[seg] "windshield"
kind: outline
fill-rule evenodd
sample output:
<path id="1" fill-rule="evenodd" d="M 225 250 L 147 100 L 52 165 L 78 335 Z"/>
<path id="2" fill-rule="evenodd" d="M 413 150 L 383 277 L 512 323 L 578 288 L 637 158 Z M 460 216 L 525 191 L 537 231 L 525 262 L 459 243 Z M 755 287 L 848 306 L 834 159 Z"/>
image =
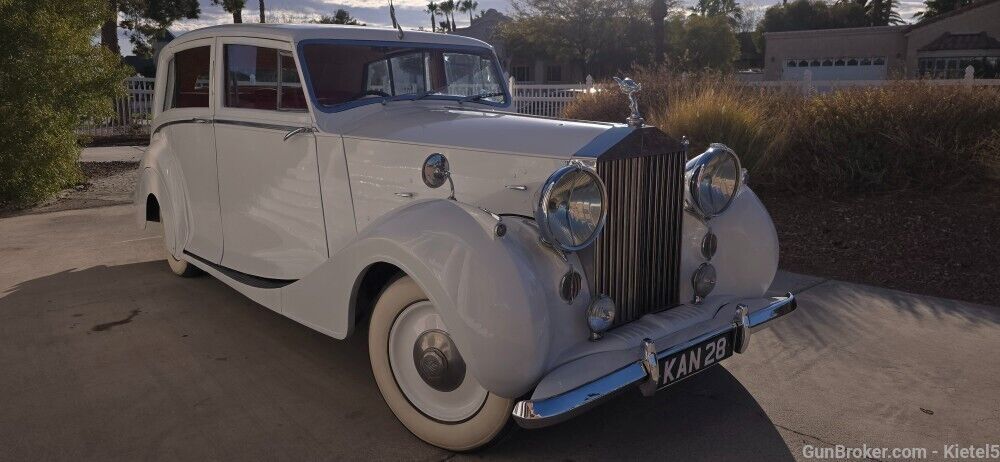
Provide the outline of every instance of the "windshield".
<path id="1" fill-rule="evenodd" d="M 497 105 L 506 104 L 506 95 L 502 79 L 494 63 L 494 56 L 489 49 L 463 50 L 431 47 L 388 45 L 349 45 L 325 43 L 305 44 L 302 48 L 302 58 L 311 89 L 318 105 L 326 109 L 340 110 L 371 102 L 379 102 L 387 99 L 403 99 L 426 98 L 451 99 Z"/>

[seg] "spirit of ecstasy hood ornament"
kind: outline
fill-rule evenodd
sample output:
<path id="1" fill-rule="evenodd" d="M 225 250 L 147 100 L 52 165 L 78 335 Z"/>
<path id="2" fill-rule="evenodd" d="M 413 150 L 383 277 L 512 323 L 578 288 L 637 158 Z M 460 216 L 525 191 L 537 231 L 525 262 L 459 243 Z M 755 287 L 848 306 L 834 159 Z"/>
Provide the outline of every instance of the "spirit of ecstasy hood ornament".
<path id="1" fill-rule="evenodd" d="M 616 77 L 614 77 L 615 82 L 619 85 L 620 89 L 625 93 L 629 100 L 629 102 L 631 113 L 627 120 L 628 125 L 634 127 L 640 127 L 644 125 L 644 120 L 641 116 L 636 99 L 635 94 L 641 90 L 641 84 L 627 77 L 623 79 Z"/>

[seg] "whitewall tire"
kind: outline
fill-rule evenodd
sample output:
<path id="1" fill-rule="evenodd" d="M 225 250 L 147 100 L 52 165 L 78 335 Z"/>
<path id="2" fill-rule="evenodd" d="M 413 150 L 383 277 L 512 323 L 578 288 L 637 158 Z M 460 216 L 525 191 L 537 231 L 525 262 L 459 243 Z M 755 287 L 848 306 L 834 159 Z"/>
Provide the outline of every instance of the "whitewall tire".
<path id="1" fill-rule="evenodd" d="M 434 306 L 410 277 L 402 277 L 389 285 L 380 296 L 374 308 L 369 329 L 369 353 L 374 377 L 386 403 L 404 426 L 416 436 L 432 445 L 455 451 L 468 451 L 483 447 L 501 438 L 511 427 L 511 412 L 515 401 L 494 395 L 483 388 L 470 373 Z"/>
<path id="2" fill-rule="evenodd" d="M 161 216 L 161 221 L 163 225 L 164 237 L 164 250 L 167 262 L 172 272 L 176 275 L 183 277 L 194 277 L 202 274 L 201 270 L 185 260 L 175 258 L 171 253 L 169 245 L 167 244 L 168 234 L 168 222 L 165 216 Z"/>

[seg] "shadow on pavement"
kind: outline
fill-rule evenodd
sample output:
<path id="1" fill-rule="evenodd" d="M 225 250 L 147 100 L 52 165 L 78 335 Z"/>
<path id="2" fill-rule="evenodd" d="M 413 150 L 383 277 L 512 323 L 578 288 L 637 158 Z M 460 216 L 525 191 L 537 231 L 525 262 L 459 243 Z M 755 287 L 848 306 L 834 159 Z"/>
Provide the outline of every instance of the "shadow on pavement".
<path id="1" fill-rule="evenodd" d="M 370 373 L 364 334 L 340 343 L 253 303 L 210 276 L 184 280 L 172 275 L 163 261 L 132 264 L 67 271 L 21 283 L 0 296 L 0 424 L 0 445 L 12 459 L 276 459 L 280 460 L 359 459 L 427 460 L 448 457 L 448 453 L 421 443 L 401 426 L 383 403 Z M 632 392 L 555 428 L 519 432 L 490 450 L 472 457 L 577 460 L 600 459 L 647 459 L 710 460 L 731 459 L 792 460 L 792 456 L 774 425 L 749 392 L 723 367 L 715 367 L 649 399 Z"/>

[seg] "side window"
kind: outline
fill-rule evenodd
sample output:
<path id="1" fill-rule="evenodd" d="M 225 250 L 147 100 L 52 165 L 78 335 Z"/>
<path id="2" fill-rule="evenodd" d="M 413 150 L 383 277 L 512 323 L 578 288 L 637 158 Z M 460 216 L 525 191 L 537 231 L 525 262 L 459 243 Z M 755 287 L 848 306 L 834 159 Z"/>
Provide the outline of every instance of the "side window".
<path id="1" fill-rule="evenodd" d="M 225 45 L 225 107 L 271 110 L 304 110 L 306 106 L 302 88 L 295 65 L 290 53 L 275 49 L 248 45 Z"/>
<path id="2" fill-rule="evenodd" d="M 294 59 L 289 51 L 279 51 L 279 89 L 278 110 L 301 111 L 307 109 L 303 88 Z"/>
<path id="3" fill-rule="evenodd" d="M 204 46 L 184 50 L 176 53 L 169 62 L 165 97 L 164 102 L 164 110 L 175 108 L 209 108 L 210 60 L 210 46 Z"/>

